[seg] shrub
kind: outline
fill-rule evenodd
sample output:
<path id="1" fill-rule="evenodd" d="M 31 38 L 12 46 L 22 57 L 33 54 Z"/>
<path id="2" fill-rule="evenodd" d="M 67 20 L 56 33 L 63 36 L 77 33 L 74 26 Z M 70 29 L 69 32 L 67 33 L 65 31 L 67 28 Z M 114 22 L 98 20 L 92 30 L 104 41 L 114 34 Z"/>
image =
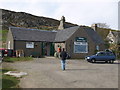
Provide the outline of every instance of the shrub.
<path id="1" fill-rule="evenodd" d="M 19 57 L 21 58 L 13 57 L 4 57 L 3 61 L 8 62 L 9 62 L 22 61 L 26 61 L 33 60 L 33 58 L 31 57 Z"/>

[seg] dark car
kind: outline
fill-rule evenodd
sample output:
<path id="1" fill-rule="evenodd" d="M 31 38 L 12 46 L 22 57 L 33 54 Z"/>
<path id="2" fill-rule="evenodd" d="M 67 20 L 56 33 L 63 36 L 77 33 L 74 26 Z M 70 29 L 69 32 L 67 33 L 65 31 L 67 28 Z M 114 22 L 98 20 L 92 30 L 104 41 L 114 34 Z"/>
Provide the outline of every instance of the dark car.
<path id="1" fill-rule="evenodd" d="M 0 56 L 3 57 L 5 57 L 3 56 L 9 52 L 6 51 L 8 50 L 4 48 L 0 48 Z"/>
<path id="2" fill-rule="evenodd" d="M 99 52 L 96 54 L 91 56 L 87 56 L 85 59 L 89 62 L 92 62 L 93 63 L 97 61 L 103 61 L 111 63 L 115 63 L 114 62 L 116 59 L 116 55 L 115 57 L 114 53 L 110 52 L 106 52 L 102 51 L 103 52 Z"/>

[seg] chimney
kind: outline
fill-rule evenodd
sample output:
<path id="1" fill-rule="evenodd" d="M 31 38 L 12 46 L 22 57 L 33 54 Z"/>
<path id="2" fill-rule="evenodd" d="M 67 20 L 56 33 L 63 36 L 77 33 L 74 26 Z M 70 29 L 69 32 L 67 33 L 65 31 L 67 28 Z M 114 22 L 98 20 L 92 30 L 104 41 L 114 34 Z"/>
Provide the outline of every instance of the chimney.
<path id="1" fill-rule="evenodd" d="M 92 24 L 91 27 L 92 29 L 93 27 L 94 31 L 98 32 L 97 31 L 97 24 Z"/>
<path id="2" fill-rule="evenodd" d="M 58 30 L 61 30 L 65 28 L 65 18 L 66 17 L 62 16 L 60 21 L 60 25 L 58 26 Z"/>

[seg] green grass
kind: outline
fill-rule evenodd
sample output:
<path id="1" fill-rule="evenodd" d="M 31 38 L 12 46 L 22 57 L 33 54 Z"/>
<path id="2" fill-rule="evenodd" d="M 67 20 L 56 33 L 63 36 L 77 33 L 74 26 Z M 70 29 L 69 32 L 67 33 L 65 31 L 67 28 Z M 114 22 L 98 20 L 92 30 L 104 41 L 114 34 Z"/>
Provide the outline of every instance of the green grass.
<path id="1" fill-rule="evenodd" d="M 7 75 L 3 74 L 6 72 L 11 71 L 15 71 L 12 69 L 1 69 L 0 72 L 1 75 L 2 73 L 2 77 L 0 79 L 2 78 L 2 89 L 4 90 L 6 88 L 18 88 L 19 86 L 18 85 L 20 81 L 19 78 L 14 77 Z"/>
<path id="2" fill-rule="evenodd" d="M 6 45 L 5 45 L 7 37 L 8 31 L 9 30 L 0 30 L 0 34 L 2 34 L 2 37 L 0 37 L 0 41 L 2 41 L 2 46 L 0 46 L 1 47 L 5 48 Z"/>
<path id="3" fill-rule="evenodd" d="M 0 30 L 0 33 L 2 33 L 2 41 L 5 42 L 7 37 L 8 30 Z"/>
<path id="4" fill-rule="evenodd" d="M 3 61 L 5 62 L 9 62 L 22 61 L 29 61 L 34 59 L 31 57 L 19 57 L 21 58 L 13 57 L 4 57 Z"/>

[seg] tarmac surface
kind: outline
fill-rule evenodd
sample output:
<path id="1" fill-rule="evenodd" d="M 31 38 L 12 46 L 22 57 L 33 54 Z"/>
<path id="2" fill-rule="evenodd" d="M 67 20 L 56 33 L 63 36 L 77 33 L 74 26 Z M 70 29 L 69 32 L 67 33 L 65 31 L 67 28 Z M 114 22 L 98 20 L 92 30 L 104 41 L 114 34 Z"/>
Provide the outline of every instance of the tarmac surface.
<path id="1" fill-rule="evenodd" d="M 32 61 L 26 61 L 20 62 L 20 61 L 13 63 L 3 63 L 3 67 L 12 68 L 19 70 L 17 71 L 27 72 L 28 74 L 28 75 L 21 78 L 20 80 L 20 84 L 19 84 L 21 88 L 118 88 L 118 65 L 120 64 L 116 60 L 114 64 L 104 63 L 90 63 L 84 60 L 75 60 L 77 59 L 71 60 L 72 59 L 68 60 L 67 59 L 66 70 L 64 71 L 61 70 L 60 60 L 55 58 L 36 58 Z"/>

